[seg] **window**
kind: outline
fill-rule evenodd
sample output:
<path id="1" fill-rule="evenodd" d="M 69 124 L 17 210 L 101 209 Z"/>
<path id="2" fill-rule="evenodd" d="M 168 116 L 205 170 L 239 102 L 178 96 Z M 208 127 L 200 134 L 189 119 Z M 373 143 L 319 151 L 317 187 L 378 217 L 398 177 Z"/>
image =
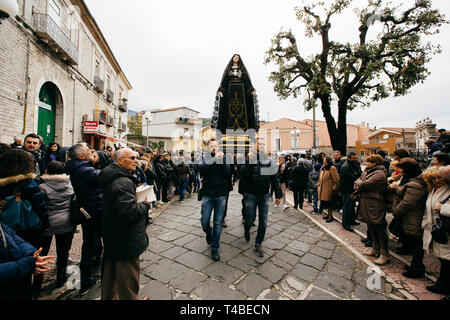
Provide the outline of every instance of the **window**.
<path id="1" fill-rule="evenodd" d="M 273 150 L 278 152 L 281 151 L 281 138 L 275 138 L 275 150 Z"/>
<path id="2" fill-rule="evenodd" d="M 60 23 L 61 10 L 59 4 L 54 0 L 49 0 L 48 5 L 48 13 L 51 18 L 58 24 Z"/>
<path id="3" fill-rule="evenodd" d="M 109 90 L 111 89 L 111 78 L 109 74 L 107 74 L 106 81 L 106 89 Z"/>
<path id="4" fill-rule="evenodd" d="M 379 142 L 380 141 L 380 137 L 378 135 L 376 138 L 376 142 Z"/>
<path id="5" fill-rule="evenodd" d="M 361 156 L 365 156 L 365 152 L 363 149 L 360 153 Z"/>
<path id="6" fill-rule="evenodd" d="M 95 62 L 95 67 L 94 76 L 99 77 L 100 73 L 100 64 L 99 60 L 96 59 Z"/>
<path id="7" fill-rule="evenodd" d="M 390 137 L 391 139 L 394 138 L 394 135 L 391 134 Z"/>

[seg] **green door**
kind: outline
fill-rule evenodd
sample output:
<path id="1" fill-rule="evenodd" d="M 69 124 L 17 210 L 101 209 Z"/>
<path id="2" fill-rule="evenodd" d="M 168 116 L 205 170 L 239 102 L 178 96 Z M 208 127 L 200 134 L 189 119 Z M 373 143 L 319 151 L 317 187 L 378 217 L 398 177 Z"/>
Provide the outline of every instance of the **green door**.
<path id="1" fill-rule="evenodd" d="M 41 90 L 39 96 L 39 100 L 38 127 L 38 134 L 42 137 L 45 144 L 47 145 L 55 140 L 55 126 L 56 102 L 55 95 L 52 88 L 45 83 Z"/>

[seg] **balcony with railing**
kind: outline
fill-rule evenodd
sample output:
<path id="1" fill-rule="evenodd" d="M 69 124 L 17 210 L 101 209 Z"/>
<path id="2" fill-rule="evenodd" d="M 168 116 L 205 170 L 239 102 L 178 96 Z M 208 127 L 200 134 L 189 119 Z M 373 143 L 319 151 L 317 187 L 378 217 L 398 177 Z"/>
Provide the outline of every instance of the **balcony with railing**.
<path id="1" fill-rule="evenodd" d="M 107 119 L 106 126 L 110 127 L 114 127 L 114 117 L 111 116 L 107 116 Z"/>
<path id="2" fill-rule="evenodd" d="M 94 86 L 95 90 L 96 90 L 100 92 L 104 92 L 104 81 L 98 76 L 94 76 Z"/>
<path id="3" fill-rule="evenodd" d="M 53 50 L 61 55 L 62 59 L 73 65 L 78 65 L 79 61 L 79 52 L 77 47 L 50 16 L 46 14 L 42 14 L 34 13 L 33 18 L 34 27 L 36 36 L 41 40 L 45 42 Z"/>
<path id="4" fill-rule="evenodd" d="M 98 124 L 103 124 L 103 125 L 107 123 L 107 115 L 105 111 L 103 110 L 94 110 L 94 121 L 98 121 L 100 123 Z"/>
<path id="5" fill-rule="evenodd" d="M 127 107 L 127 102 L 125 101 L 121 101 L 123 100 L 119 101 L 119 110 L 121 110 L 123 112 L 127 112 L 128 108 Z"/>
<path id="6" fill-rule="evenodd" d="M 121 122 L 120 124 L 119 122 L 119 126 L 118 130 L 122 132 L 125 132 L 127 129 L 127 124 L 123 122 Z"/>
<path id="7" fill-rule="evenodd" d="M 106 92 L 107 101 L 109 102 L 113 102 L 114 98 L 114 93 L 111 91 L 113 90 L 107 89 Z"/>

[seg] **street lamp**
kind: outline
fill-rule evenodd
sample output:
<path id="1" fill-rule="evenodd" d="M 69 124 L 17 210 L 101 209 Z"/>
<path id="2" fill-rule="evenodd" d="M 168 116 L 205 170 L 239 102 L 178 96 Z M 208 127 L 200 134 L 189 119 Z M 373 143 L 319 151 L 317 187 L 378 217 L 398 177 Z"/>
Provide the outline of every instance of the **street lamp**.
<path id="1" fill-rule="evenodd" d="M 296 127 L 293 128 L 295 129 L 291 131 L 291 134 L 294 140 L 294 151 L 297 151 L 298 145 L 298 139 L 300 132 L 300 130 L 296 130 Z"/>
<path id="2" fill-rule="evenodd" d="M 149 145 L 149 133 L 148 135 L 149 124 L 152 120 L 152 116 L 150 112 L 145 112 L 144 117 L 144 118 L 146 121 L 146 132 L 147 130 L 146 139 L 146 149 L 148 149 Z"/>
<path id="3" fill-rule="evenodd" d="M 17 16 L 19 12 L 19 8 L 17 4 L 16 0 L 0 0 L 0 24 L 3 22 L 1 21 L 10 17 L 15 17 Z"/>

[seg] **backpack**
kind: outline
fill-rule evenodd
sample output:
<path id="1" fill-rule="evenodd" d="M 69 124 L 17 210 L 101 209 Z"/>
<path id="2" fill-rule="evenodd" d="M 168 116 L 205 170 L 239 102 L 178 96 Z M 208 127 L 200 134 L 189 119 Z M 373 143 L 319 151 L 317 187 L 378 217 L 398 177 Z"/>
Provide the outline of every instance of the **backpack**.
<path id="1" fill-rule="evenodd" d="M 22 200 L 20 191 L 21 187 L 19 185 L 16 189 L 13 195 L 7 197 L 0 200 L 0 222 L 6 225 L 10 228 L 16 232 L 25 232 L 36 231 L 40 229 L 42 225 L 41 221 L 38 215 L 32 207 L 31 203 L 27 200 Z"/>

